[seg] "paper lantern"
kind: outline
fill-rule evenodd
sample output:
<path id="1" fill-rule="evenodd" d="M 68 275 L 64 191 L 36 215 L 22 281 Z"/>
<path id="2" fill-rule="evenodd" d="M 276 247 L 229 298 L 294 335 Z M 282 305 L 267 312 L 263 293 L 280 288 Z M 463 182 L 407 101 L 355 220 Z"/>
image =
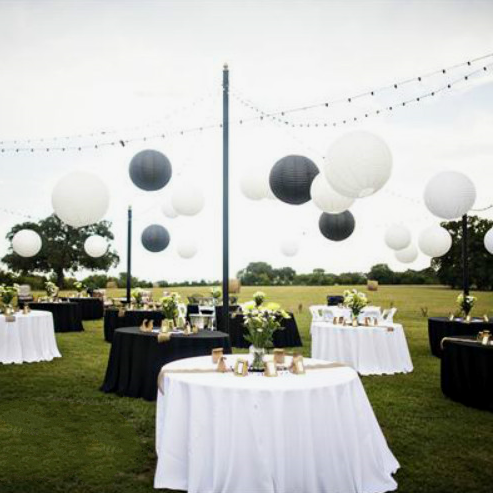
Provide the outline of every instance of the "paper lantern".
<path id="1" fill-rule="evenodd" d="M 325 177 L 336 191 L 345 196 L 355 198 L 367 197 L 375 193 L 383 187 L 390 177 L 392 169 L 392 157 L 391 152 L 386 143 L 374 134 L 363 131 L 355 131 L 346 134 L 335 141 L 330 147 L 327 153 L 324 168 Z"/>
<path id="2" fill-rule="evenodd" d="M 394 250 L 401 250 L 409 246 L 412 240 L 411 233 L 407 227 L 403 225 L 398 224 L 394 224 L 389 227 L 386 232 L 384 238 L 386 245 L 390 248 Z"/>
<path id="3" fill-rule="evenodd" d="M 413 244 L 411 243 L 409 246 L 403 249 L 399 250 L 395 252 L 395 256 L 398 261 L 402 263 L 411 263 L 415 261 L 417 259 L 418 255 L 418 251 L 417 247 Z"/>
<path id="4" fill-rule="evenodd" d="M 41 249 L 42 245 L 42 241 L 40 235 L 36 232 L 32 230 L 28 229 L 24 229 L 19 231 L 14 235 L 12 239 L 12 243 L 13 251 L 17 254 L 22 257 L 32 257 L 38 254 Z"/>
<path id="5" fill-rule="evenodd" d="M 296 239 L 292 238 L 285 238 L 281 243 L 280 247 L 282 254 L 288 257 L 292 257 L 296 255 L 298 253 L 299 249 L 299 243 Z"/>
<path id="6" fill-rule="evenodd" d="M 172 169 L 171 164 L 167 157 L 159 151 L 153 150 L 143 150 L 136 154 L 132 159 L 129 166 L 129 174 L 132 181 L 136 186 L 146 191 L 155 191 L 164 187 L 170 181 L 172 174 Z"/>
<path id="7" fill-rule="evenodd" d="M 62 177 L 55 186 L 52 193 L 52 204 L 56 215 L 64 222 L 68 225 L 74 227 L 81 227 L 90 225 L 96 223 L 101 220 L 108 210 L 109 204 L 109 193 L 106 185 L 98 176 L 92 173 L 80 171 L 74 171 Z"/>
<path id="8" fill-rule="evenodd" d="M 260 200 L 268 197 L 269 190 L 269 186 L 267 181 L 263 175 L 257 170 L 252 170 L 243 176 L 240 183 L 240 187 L 243 194 L 248 198 L 252 200 Z"/>
<path id="9" fill-rule="evenodd" d="M 322 234 L 328 239 L 334 241 L 342 241 L 348 238 L 353 233 L 355 226 L 355 221 L 354 217 L 350 211 L 346 211 L 338 214 L 322 213 L 319 219 L 319 228 Z"/>
<path id="10" fill-rule="evenodd" d="M 349 209 L 354 204 L 354 199 L 340 194 L 333 189 L 323 174 L 318 174 L 314 179 L 311 186 L 311 197 L 316 206 L 324 212 L 331 213 L 340 213 Z"/>
<path id="11" fill-rule="evenodd" d="M 167 217 L 171 219 L 178 217 L 178 214 L 173 207 L 171 199 L 171 196 L 167 196 L 164 200 L 164 201 L 161 208 L 162 213 Z"/>
<path id="12" fill-rule="evenodd" d="M 99 235 L 92 235 L 87 238 L 84 243 L 84 250 L 90 257 L 97 258 L 101 257 L 106 254 L 108 248 L 108 244 L 105 238 Z"/>
<path id="13" fill-rule="evenodd" d="M 149 251 L 154 253 L 162 251 L 168 247 L 170 240 L 170 236 L 167 229 L 160 225 L 154 224 L 146 227 L 142 233 L 141 240 L 144 247 Z"/>
<path id="14" fill-rule="evenodd" d="M 282 201 L 289 204 L 298 205 L 308 202 L 311 199 L 310 192 L 312 181 L 319 172 L 317 166 L 309 159 L 303 156 L 289 155 L 276 162 L 270 172 L 269 179 L 269 184 L 274 195 Z"/>
<path id="15" fill-rule="evenodd" d="M 423 230 L 420 234 L 418 240 L 418 244 L 421 251 L 426 255 L 432 257 L 440 257 L 446 254 L 450 249 L 452 245 L 452 238 L 449 232 L 444 228 L 438 225 L 433 225 Z"/>
<path id="16" fill-rule="evenodd" d="M 486 234 L 484 238 L 484 244 L 487 251 L 491 254 L 493 254 L 493 228 L 491 228 Z"/>
<path id="17" fill-rule="evenodd" d="M 424 198 L 426 206 L 431 213 L 441 218 L 450 220 L 460 218 L 470 210 L 474 204 L 476 197 L 476 190 L 473 182 L 467 176 L 462 173 L 454 171 L 445 171 L 434 176 L 427 184 L 424 193 Z"/>
<path id="18" fill-rule="evenodd" d="M 203 192 L 200 187 L 193 183 L 183 180 L 174 186 L 171 198 L 172 207 L 173 207 L 177 214 L 188 216 L 192 216 L 198 214 L 203 209 L 205 201 Z"/>
<path id="19" fill-rule="evenodd" d="M 198 250 L 196 242 L 193 238 L 182 238 L 177 245 L 177 251 L 178 255 L 184 259 L 189 259 L 195 256 Z"/>

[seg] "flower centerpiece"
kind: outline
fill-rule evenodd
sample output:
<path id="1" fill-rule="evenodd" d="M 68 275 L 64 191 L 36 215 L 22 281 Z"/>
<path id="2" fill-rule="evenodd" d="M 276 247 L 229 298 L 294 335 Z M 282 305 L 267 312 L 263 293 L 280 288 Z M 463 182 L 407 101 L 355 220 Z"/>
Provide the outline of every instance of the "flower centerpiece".
<path id="1" fill-rule="evenodd" d="M 56 298 L 58 294 L 59 289 L 56 285 L 56 284 L 50 281 L 49 281 L 45 283 L 45 288 L 48 298 L 51 299 Z"/>
<path id="2" fill-rule="evenodd" d="M 220 299 L 222 295 L 222 290 L 218 287 L 212 287 L 210 291 L 215 305 L 218 304 Z"/>
<path id="3" fill-rule="evenodd" d="M 258 305 L 256 300 L 242 305 L 242 309 L 244 316 L 244 324 L 248 333 L 244 338 L 252 345 L 250 350 L 253 355 L 253 362 L 250 368 L 254 371 L 263 371 L 264 367 L 263 357 L 267 350 L 273 347 L 273 334 L 278 330 L 283 330 L 282 320 L 290 318 L 290 315 L 285 311 L 281 309 L 279 304 L 273 303 L 262 304 Z"/>
<path id="4" fill-rule="evenodd" d="M 253 300 L 256 306 L 259 307 L 262 305 L 265 300 L 266 296 L 264 292 L 260 291 L 258 291 L 253 294 Z"/>
<path id="5" fill-rule="evenodd" d="M 180 301 L 180 295 L 175 292 L 167 294 L 160 299 L 162 313 L 168 325 L 175 326 L 175 319 L 179 316 L 178 305 Z"/>
<path id="6" fill-rule="evenodd" d="M 85 289 L 86 288 L 82 282 L 78 281 L 76 281 L 75 283 L 74 281 L 74 286 L 79 296 L 80 296 Z"/>
<path id="7" fill-rule="evenodd" d="M 363 309 L 367 306 L 368 302 L 367 298 L 365 294 L 356 290 L 355 288 L 351 290 L 347 290 L 343 292 L 344 298 L 344 305 L 351 310 L 353 321 L 353 325 L 357 323 L 357 319 Z"/>
<path id="8" fill-rule="evenodd" d="M 10 315 L 13 311 L 13 302 L 16 296 L 18 296 L 19 291 L 19 287 L 16 283 L 12 286 L 0 285 L 0 297 L 4 313 Z"/>
<path id="9" fill-rule="evenodd" d="M 464 293 L 460 293 L 462 294 L 459 294 L 456 301 L 462 313 L 464 314 L 465 318 L 468 318 L 476 301 L 477 301 L 477 298 L 471 295 L 464 295 Z"/>
<path id="10" fill-rule="evenodd" d="M 131 291 L 131 295 L 133 299 L 134 299 L 137 306 L 139 309 L 143 304 L 143 302 L 144 290 L 140 288 L 136 288 Z"/>

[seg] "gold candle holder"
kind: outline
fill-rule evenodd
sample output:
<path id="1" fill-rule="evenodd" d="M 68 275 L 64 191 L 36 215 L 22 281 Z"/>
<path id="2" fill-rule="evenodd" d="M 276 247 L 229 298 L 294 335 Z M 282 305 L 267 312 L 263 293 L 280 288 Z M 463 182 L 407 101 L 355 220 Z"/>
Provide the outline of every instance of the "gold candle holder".
<path id="1" fill-rule="evenodd" d="M 283 349 L 274 349 L 273 351 L 274 361 L 276 364 L 283 365 L 285 362 L 285 350 Z"/>
<path id="2" fill-rule="evenodd" d="M 301 355 L 295 355 L 297 356 L 293 356 L 292 362 L 290 368 L 291 373 L 298 375 L 300 375 L 305 374 L 305 370 L 303 358 Z"/>
<path id="3" fill-rule="evenodd" d="M 212 362 L 215 364 L 217 364 L 223 356 L 223 348 L 216 348 L 212 350 Z"/>
<path id="4" fill-rule="evenodd" d="M 449 321 L 454 321 L 454 314 L 452 313 L 450 313 L 449 317 Z"/>

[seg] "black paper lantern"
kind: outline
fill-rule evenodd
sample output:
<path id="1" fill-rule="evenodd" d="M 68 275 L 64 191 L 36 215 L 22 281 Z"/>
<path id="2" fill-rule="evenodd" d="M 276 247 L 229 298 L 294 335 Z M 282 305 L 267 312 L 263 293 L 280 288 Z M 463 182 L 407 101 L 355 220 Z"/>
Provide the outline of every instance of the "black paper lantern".
<path id="1" fill-rule="evenodd" d="M 284 202 L 295 205 L 299 205 L 307 202 L 311 199 L 310 192 L 312 181 L 319 172 L 317 166 L 309 159 L 303 156 L 294 155 L 290 155 L 278 160 L 271 170 L 269 178 L 270 187 L 275 196 Z"/>
<path id="2" fill-rule="evenodd" d="M 156 253 L 164 250 L 168 245 L 170 241 L 170 236 L 166 228 L 160 225 L 154 224 L 146 227 L 142 233 L 141 240 L 143 245 L 148 251 Z"/>
<path id="3" fill-rule="evenodd" d="M 319 229 L 324 236 L 330 240 L 335 241 L 341 241 L 347 239 L 353 233 L 355 226 L 355 221 L 354 217 L 350 211 L 345 211 L 338 214 L 322 213 L 319 219 Z"/>
<path id="4" fill-rule="evenodd" d="M 155 150 L 143 150 L 136 154 L 132 159 L 129 166 L 129 172 L 132 182 L 138 187 L 147 191 L 155 191 L 161 189 L 168 183 L 171 178 L 172 172 L 171 163 L 165 155 Z"/>

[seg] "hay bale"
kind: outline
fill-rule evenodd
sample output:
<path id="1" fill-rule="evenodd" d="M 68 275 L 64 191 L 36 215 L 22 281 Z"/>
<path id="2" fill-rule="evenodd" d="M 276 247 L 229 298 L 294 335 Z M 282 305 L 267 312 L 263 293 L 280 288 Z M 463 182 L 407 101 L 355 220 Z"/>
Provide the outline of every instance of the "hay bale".
<path id="1" fill-rule="evenodd" d="M 108 281 L 106 285 L 106 288 L 109 289 L 116 289 L 118 287 L 116 282 L 114 281 Z"/>
<path id="2" fill-rule="evenodd" d="M 229 282 L 229 293 L 233 294 L 237 294 L 240 293 L 241 287 L 241 283 L 239 279 L 230 279 Z"/>
<path id="3" fill-rule="evenodd" d="M 367 287 L 368 291 L 378 291 L 378 281 L 374 280 L 368 280 L 367 283 Z"/>

